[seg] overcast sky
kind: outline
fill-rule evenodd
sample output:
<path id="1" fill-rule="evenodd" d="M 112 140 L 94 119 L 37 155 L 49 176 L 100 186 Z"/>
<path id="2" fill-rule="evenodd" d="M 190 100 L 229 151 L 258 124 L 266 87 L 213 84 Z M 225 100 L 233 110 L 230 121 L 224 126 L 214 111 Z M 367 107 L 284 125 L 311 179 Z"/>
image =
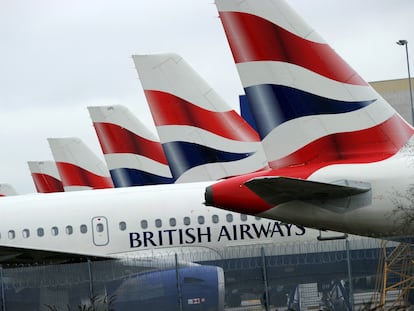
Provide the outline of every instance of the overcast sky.
<path id="1" fill-rule="evenodd" d="M 0 0 L 0 122 L 1 126 L 0 181 L 11 183 L 19 193 L 35 192 L 27 164 L 29 160 L 48 160 L 53 159 L 45 138 L 75 136 L 84 140 L 97 154 L 101 152 L 86 107 L 92 105 L 122 104 L 128 107 L 153 130 L 152 120 L 131 58 L 131 54 L 174 52 L 183 56 L 211 85 L 230 104 L 237 108 L 238 96 L 242 90 L 213 0 Z M 362 77 L 369 81 L 403 78 L 407 77 L 405 50 L 394 43 L 400 39 L 408 40 L 410 53 L 414 44 L 414 1 L 410 0 L 287 0 Z"/>

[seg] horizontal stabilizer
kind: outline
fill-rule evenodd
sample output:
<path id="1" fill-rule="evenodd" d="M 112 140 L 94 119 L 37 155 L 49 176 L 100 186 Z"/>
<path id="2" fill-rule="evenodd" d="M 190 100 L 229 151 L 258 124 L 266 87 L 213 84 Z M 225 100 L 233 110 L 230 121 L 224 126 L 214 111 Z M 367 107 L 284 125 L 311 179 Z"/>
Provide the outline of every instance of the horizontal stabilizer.
<path id="1" fill-rule="evenodd" d="M 268 203 L 274 206 L 283 203 L 296 200 L 303 201 L 322 201 L 342 198 L 351 196 L 370 191 L 371 187 L 368 183 L 345 180 L 336 181 L 332 183 L 326 183 L 278 176 L 276 177 L 264 177 L 251 179 L 245 183 L 246 186 Z"/>

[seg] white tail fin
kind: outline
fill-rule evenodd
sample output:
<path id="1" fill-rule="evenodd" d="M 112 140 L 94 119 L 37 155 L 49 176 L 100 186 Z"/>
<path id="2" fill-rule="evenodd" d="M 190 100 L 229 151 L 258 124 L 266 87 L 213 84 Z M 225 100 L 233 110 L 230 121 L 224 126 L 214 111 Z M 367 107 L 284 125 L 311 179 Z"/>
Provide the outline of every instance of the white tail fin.
<path id="1" fill-rule="evenodd" d="M 382 160 L 395 154 L 412 136 L 413 130 L 378 93 L 373 90 L 337 53 L 282 0 L 216 0 L 219 12 L 255 122 L 262 139 L 266 153 L 272 167 L 281 167 L 332 162 L 347 163 L 364 163 Z"/>
<path id="2" fill-rule="evenodd" d="M 62 182 L 55 162 L 53 161 L 29 161 L 28 164 L 35 187 L 38 193 L 45 193 L 62 192 L 64 191 Z"/>
<path id="3" fill-rule="evenodd" d="M 115 187 L 122 187 L 161 184 L 172 183 L 173 181 L 166 157 L 165 156 L 161 144 L 156 136 L 152 133 L 125 107 L 120 105 L 110 106 L 88 107 L 89 112 L 96 132 Z"/>
<path id="4" fill-rule="evenodd" d="M 0 183 L 0 197 L 8 196 L 12 196 L 17 195 L 17 193 L 13 186 L 11 184 L 5 183 Z"/>
<path id="5" fill-rule="evenodd" d="M 133 57 L 153 118 L 173 175 L 177 182 L 213 180 L 260 170 L 268 165 L 257 133 L 233 110 L 215 92 L 180 56 L 173 54 L 160 54 L 158 55 L 141 55 Z"/>
<path id="6" fill-rule="evenodd" d="M 78 138 L 48 138 L 48 141 L 61 178 L 65 191 L 70 191 L 92 189 L 113 188 L 113 184 L 108 170 L 103 162 Z"/>

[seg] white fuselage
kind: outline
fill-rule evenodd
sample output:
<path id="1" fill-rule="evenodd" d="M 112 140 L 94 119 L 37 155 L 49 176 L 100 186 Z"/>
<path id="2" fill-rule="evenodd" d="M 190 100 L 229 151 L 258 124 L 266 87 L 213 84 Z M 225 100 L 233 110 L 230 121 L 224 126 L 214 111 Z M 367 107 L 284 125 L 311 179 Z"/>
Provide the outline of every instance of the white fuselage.
<path id="1" fill-rule="evenodd" d="M 82 191 L 72 193 L 34 194 L 2 199 L 0 203 L 0 250 L 3 246 L 96 256 L 120 257 L 141 255 L 141 256 L 175 252 L 203 251 L 209 253 L 208 259 L 220 258 L 223 251 L 231 246 L 254 245 L 261 243 L 279 243 L 283 244 L 306 241 L 315 241 L 319 231 L 276 221 L 243 215 L 205 206 L 203 204 L 205 187 L 212 183 L 195 183 L 191 184 L 150 186 Z"/>
<path id="2" fill-rule="evenodd" d="M 307 179 L 311 180 L 330 183 L 340 180 L 350 180 L 367 183 L 371 186 L 371 190 L 367 193 L 345 199 L 325 201 L 304 202 L 296 201 L 285 203 L 259 214 L 262 217 L 271 218 L 298 224 L 309 227 L 319 228 L 366 236 L 388 238 L 414 236 L 414 187 L 414 161 L 409 154 L 400 153 L 389 159 L 375 163 L 331 165 L 318 170 Z"/>

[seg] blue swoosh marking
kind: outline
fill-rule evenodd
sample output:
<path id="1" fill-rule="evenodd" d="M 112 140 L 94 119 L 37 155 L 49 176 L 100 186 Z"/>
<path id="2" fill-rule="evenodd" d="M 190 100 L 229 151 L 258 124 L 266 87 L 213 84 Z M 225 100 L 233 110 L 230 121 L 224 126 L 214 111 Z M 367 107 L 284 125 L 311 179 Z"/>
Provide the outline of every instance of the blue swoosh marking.
<path id="1" fill-rule="evenodd" d="M 198 166 L 213 163 L 219 163 L 237 161 L 249 157 L 256 152 L 246 153 L 235 153 L 218 150 L 205 146 L 193 143 L 185 142 L 179 141 L 181 142 L 171 142 L 162 144 L 165 153 L 169 163 L 172 174 L 177 180 L 183 173 L 192 168 Z"/>
<path id="2" fill-rule="evenodd" d="M 268 84 L 263 84 L 245 88 L 248 103 L 261 139 L 267 136 L 274 128 L 287 121 L 301 117 L 313 115 L 346 113 L 357 110 L 367 106 L 376 101 L 376 99 L 365 101 L 346 102 L 323 97 L 297 89 L 285 86 Z"/>
<path id="3" fill-rule="evenodd" d="M 146 185 L 169 184 L 173 183 L 174 179 L 154 174 L 140 170 L 127 168 L 119 168 L 110 170 L 111 177 L 116 188 L 120 187 L 141 186 Z"/>

